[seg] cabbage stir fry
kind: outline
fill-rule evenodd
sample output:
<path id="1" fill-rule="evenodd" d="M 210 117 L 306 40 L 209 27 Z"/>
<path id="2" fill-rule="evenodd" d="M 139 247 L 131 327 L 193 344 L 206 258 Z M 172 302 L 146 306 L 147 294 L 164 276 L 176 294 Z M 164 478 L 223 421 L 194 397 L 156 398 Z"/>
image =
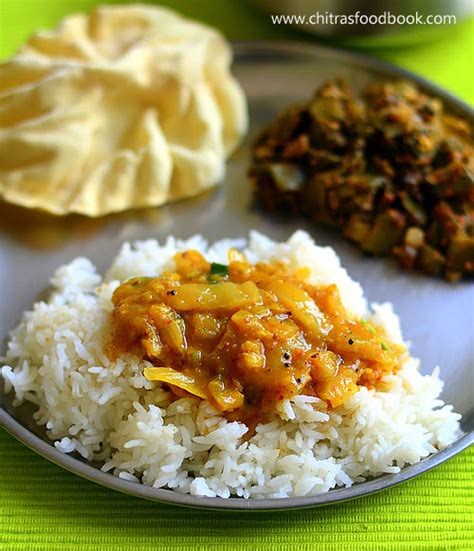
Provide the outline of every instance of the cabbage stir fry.
<path id="1" fill-rule="evenodd" d="M 382 388 L 384 377 L 398 369 L 406 354 L 405 348 L 388 340 L 381 329 L 363 320 L 351 318 L 343 308 L 336 285 L 316 286 L 307 282 L 309 272 L 306 268 L 295 270 L 280 262 L 251 264 L 237 250 L 229 250 L 229 265 L 210 263 L 197 251 L 189 250 L 175 255 L 176 271 L 156 277 L 131 279 L 121 284 L 114 292 L 112 320 L 113 332 L 108 352 L 112 359 L 123 353 L 132 353 L 150 362 L 143 372 L 147 380 L 164 382 L 178 397 L 186 393 L 211 402 L 214 407 L 236 419 L 252 422 L 260 415 L 275 409 L 278 402 L 298 394 L 313 395 L 325 400 L 330 407 L 337 407 L 355 392 L 359 385 Z"/>

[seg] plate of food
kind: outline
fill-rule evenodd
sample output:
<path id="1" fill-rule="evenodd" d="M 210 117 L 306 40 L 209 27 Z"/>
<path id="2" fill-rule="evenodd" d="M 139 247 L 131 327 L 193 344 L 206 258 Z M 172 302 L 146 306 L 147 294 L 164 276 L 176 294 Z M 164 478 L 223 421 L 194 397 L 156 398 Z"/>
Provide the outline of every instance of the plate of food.
<path id="1" fill-rule="evenodd" d="M 169 10 L 133 6 L 99 8 L 90 15 L 69 16 L 55 31 L 37 33 L 2 68 L 0 159 L 2 209 L 0 238 L 2 295 L 0 333 L 4 342 L 0 366 L 0 423 L 8 432 L 48 459 L 89 480 L 136 496 L 184 506 L 236 510 L 262 510 L 310 507 L 359 497 L 403 482 L 432 468 L 468 447 L 473 442 L 474 416 L 472 397 L 474 302 L 473 111 L 437 87 L 409 73 L 370 58 L 330 48 L 292 43 L 242 42 L 229 45 L 216 30 L 184 19 Z"/>

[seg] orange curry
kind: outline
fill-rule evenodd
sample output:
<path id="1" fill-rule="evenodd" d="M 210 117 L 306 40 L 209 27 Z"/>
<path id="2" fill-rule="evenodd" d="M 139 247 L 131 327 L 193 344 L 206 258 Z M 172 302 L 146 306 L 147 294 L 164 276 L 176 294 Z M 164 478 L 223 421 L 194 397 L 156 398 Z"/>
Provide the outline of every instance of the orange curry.
<path id="1" fill-rule="evenodd" d="M 260 414 L 273 411 L 279 401 L 300 394 L 316 396 L 326 401 L 330 407 L 337 407 L 355 392 L 358 386 L 379 387 L 383 386 L 383 377 L 396 371 L 406 353 L 405 348 L 386 339 L 382 329 L 362 320 L 353 319 L 344 309 L 336 285 L 317 286 L 307 283 L 308 269 L 290 270 L 285 264 L 277 262 L 252 265 L 237 251 L 229 250 L 229 265 L 210 263 L 198 252 L 189 250 L 175 255 L 176 271 L 151 278 L 135 278 L 122 283 L 113 294 L 113 334 L 108 353 L 113 358 L 127 352 L 148 360 L 154 367 L 145 367 L 144 374 L 148 380 L 165 382 L 177 397 L 188 393 L 209 401 L 218 409 L 234 419 L 249 420 Z"/>

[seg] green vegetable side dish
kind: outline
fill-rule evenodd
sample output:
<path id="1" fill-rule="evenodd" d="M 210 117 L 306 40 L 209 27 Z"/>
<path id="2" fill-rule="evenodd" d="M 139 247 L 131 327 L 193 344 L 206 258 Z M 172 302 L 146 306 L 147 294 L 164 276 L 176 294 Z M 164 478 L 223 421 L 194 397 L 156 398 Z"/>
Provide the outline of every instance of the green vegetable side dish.
<path id="1" fill-rule="evenodd" d="M 249 174 L 255 185 L 258 198 L 267 210 L 283 209 L 287 212 L 305 215 L 315 221 L 337 226 L 366 253 L 376 255 L 393 255 L 404 268 L 417 270 L 453 281 L 474 275 L 474 153 L 472 129 L 466 121 L 445 113 L 442 102 L 423 93 L 409 82 L 387 82 L 370 85 L 360 97 L 343 81 L 328 81 L 317 90 L 311 100 L 287 108 L 258 136 L 253 149 L 253 162 Z"/>

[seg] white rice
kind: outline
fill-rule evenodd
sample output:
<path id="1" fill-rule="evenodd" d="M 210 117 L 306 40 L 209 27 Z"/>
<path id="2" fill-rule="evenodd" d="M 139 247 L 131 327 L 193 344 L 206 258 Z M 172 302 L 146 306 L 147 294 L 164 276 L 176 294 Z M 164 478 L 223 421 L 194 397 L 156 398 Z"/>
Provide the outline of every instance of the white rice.
<path id="1" fill-rule="evenodd" d="M 104 344 L 110 336 L 109 315 L 112 309 L 111 296 L 120 281 L 133 276 L 152 276 L 173 268 L 173 256 L 177 251 L 192 248 L 203 252 L 210 261 L 226 262 L 228 246 L 245 246 L 245 241 L 221 241 L 208 248 L 204 238 L 196 236 L 184 241 L 169 238 L 163 246 L 153 239 L 124 245 L 103 281 L 89 260 L 81 257 L 58 269 L 52 280 L 54 291 L 49 302 L 38 302 L 12 333 L 1 370 L 7 391 L 14 390 L 18 403 L 28 400 L 38 405 L 35 420 L 46 427 L 57 448 L 65 453 L 77 452 L 86 459 L 103 461 L 102 469 L 124 479 L 195 495 L 227 497 L 234 495 L 250 498 L 301 496 L 326 492 L 338 486 L 348 486 L 383 473 L 395 473 L 452 443 L 458 437 L 460 416 L 439 399 L 443 386 L 436 368 L 431 375 L 420 375 L 418 359 L 410 359 L 395 376 L 390 376 L 391 390 L 382 392 L 362 388 L 342 406 L 329 411 L 324 401 L 304 395 L 281 403 L 279 411 L 269 422 L 257 426 L 255 435 L 245 441 L 246 426 L 238 422 L 228 422 L 209 403 L 190 397 L 172 402 L 169 393 L 157 383 L 148 382 L 141 373 L 147 364 L 130 354 L 110 362 L 104 351 Z M 298 231 L 286 243 L 276 243 L 256 232 L 252 232 L 245 253 L 250 261 L 278 259 L 310 268 L 312 283 L 337 283 L 345 307 L 354 315 L 368 318 L 384 326 L 392 340 L 402 342 L 398 319 L 389 304 L 374 305 L 369 309 L 360 286 L 349 277 L 332 248 L 316 246 L 307 233 Z"/>

